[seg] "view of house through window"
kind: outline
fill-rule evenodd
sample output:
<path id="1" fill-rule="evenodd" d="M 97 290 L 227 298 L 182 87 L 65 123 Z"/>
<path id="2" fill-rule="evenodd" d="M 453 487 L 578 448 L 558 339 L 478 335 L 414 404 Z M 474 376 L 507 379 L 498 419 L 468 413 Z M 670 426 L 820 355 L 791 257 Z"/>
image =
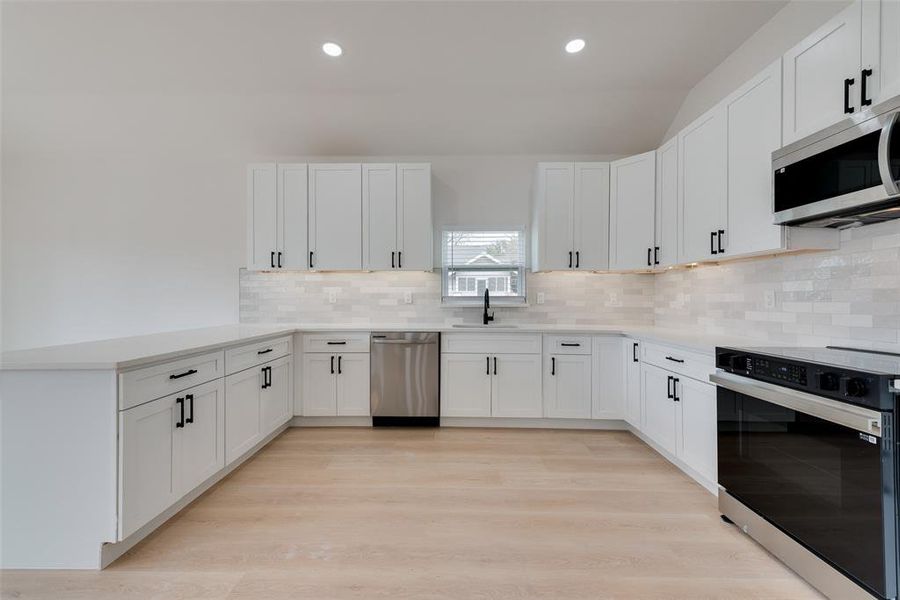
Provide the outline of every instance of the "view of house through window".
<path id="1" fill-rule="evenodd" d="M 443 296 L 446 301 L 480 299 L 487 288 L 491 295 L 506 300 L 525 301 L 525 236 L 522 230 L 483 231 L 465 230 L 445 230 L 442 235 Z"/>

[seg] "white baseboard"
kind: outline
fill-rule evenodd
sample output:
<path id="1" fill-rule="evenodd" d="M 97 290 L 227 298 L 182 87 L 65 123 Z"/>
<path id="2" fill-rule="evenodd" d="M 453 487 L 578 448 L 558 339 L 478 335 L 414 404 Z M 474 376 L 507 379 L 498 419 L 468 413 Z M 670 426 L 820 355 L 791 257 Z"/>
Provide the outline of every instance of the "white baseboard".
<path id="1" fill-rule="evenodd" d="M 290 426 L 290 422 L 286 422 L 233 462 L 225 467 L 205 481 L 155 518 L 120 542 L 102 544 L 100 551 L 100 569 L 105 568 L 141 541 L 151 533 L 199 497 L 214 485 L 220 481 L 282 433 Z"/>
<path id="2" fill-rule="evenodd" d="M 629 426 L 622 420 L 559 419 L 545 418 L 510 418 L 488 417 L 481 418 L 453 417 L 442 417 L 440 423 L 442 427 L 473 427 L 496 428 L 527 428 L 560 429 L 607 430 L 626 430 Z"/>
<path id="3" fill-rule="evenodd" d="M 296 416 L 290 422 L 290 427 L 372 427 L 372 418 L 365 416 L 324 417 Z"/>

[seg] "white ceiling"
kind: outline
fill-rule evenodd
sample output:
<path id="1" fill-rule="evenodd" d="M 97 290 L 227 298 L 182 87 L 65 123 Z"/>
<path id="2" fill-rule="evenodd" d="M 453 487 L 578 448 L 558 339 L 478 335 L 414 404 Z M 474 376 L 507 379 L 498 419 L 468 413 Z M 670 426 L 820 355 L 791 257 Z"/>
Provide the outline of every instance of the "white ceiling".
<path id="1" fill-rule="evenodd" d="M 202 121 L 201 106 L 226 107 L 246 135 L 264 131 L 273 153 L 290 155 L 579 154 L 626 154 L 655 148 L 689 89 L 781 8 L 784 1 L 665 1 L 607 2 L 389 2 L 3 3 L 3 94 L 8 95 L 132 95 L 136 98 L 183 98 Z M 343 57 L 333 60 L 320 52 L 322 42 L 337 41 L 345 48 Z M 584 37 L 588 47 L 578 55 L 567 55 L 562 46 L 572 37 Z"/>

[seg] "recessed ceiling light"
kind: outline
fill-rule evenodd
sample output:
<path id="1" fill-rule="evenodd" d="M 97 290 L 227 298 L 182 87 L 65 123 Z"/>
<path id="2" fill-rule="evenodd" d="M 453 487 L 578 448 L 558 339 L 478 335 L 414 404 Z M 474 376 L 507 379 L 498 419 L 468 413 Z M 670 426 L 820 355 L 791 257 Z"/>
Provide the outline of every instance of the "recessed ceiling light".
<path id="1" fill-rule="evenodd" d="M 566 52 L 571 53 L 577 53 L 584 49 L 585 45 L 585 40 L 578 38 L 569 41 L 565 46 Z"/>
<path id="2" fill-rule="evenodd" d="M 343 51 L 340 45 L 332 42 L 325 42 L 322 47 L 323 52 L 329 56 L 334 57 L 341 56 Z"/>

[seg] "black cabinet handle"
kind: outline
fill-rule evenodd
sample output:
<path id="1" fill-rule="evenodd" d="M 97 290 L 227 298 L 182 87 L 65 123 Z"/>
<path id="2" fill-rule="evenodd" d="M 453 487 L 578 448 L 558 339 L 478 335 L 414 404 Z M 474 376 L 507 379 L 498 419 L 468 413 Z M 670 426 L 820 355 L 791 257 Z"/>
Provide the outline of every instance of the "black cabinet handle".
<path id="1" fill-rule="evenodd" d="M 560 346 L 565 347 L 580 347 L 581 343 L 570 343 L 562 342 L 561 344 L 560 342 Z"/>
<path id="2" fill-rule="evenodd" d="M 677 384 L 680 380 L 679 378 L 673 377 L 672 382 L 672 389 L 673 395 L 672 399 L 676 402 L 677 402 L 681 401 L 677 394 Z"/>
<path id="3" fill-rule="evenodd" d="M 176 428 L 183 428 L 185 424 L 184 403 L 184 398 L 177 398 L 175 402 L 179 405 L 180 411 L 180 420 L 176 424 Z"/>
<path id="4" fill-rule="evenodd" d="M 342 356 L 339 355 L 338 358 L 338 374 L 342 374 Z"/>
<path id="5" fill-rule="evenodd" d="M 402 270 L 402 251 L 398 251 L 398 268 L 401 268 Z"/>
<path id="6" fill-rule="evenodd" d="M 647 250 L 647 266 L 652 266 L 651 256 L 652 250 L 653 249 L 648 247 Z"/>
<path id="7" fill-rule="evenodd" d="M 576 251 L 575 254 L 576 261 L 575 262 L 575 268 L 580 268 L 580 251 Z"/>
<path id="8" fill-rule="evenodd" d="M 262 382 L 261 389 L 266 389 L 269 387 L 268 376 L 267 377 L 268 371 L 268 367 L 265 367 L 261 368 L 261 373 L 263 381 Z"/>
<path id="9" fill-rule="evenodd" d="M 187 371 L 179 374 L 174 374 L 169 376 L 170 380 L 176 380 L 189 375 L 196 374 L 198 371 L 195 369 L 191 369 Z"/>
<path id="10" fill-rule="evenodd" d="M 710 233 L 710 250 L 711 254 L 715 255 L 718 253 L 715 246 L 715 239 L 718 233 L 714 231 Z"/>
<path id="11" fill-rule="evenodd" d="M 314 265 L 313 264 L 313 259 L 314 253 L 315 252 L 311 251 L 309 253 L 309 268 L 312 269 Z"/>
<path id="12" fill-rule="evenodd" d="M 666 356 L 665 358 L 670 361 L 678 363 L 683 363 L 686 362 L 682 359 L 678 359 L 671 356 Z"/>
<path id="13" fill-rule="evenodd" d="M 257 352 L 258 355 L 262 355 L 273 352 L 273 348 L 267 348 L 269 349 L 262 350 Z"/>
<path id="14" fill-rule="evenodd" d="M 328 340 L 327 345 L 345 345 L 348 343 L 345 341 L 329 341 Z"/>
<path id="15" fill-rule="evenodd" d="M 333 374 L 335 373 L 334 364 L 335 357 L 333 356 L 331 356 L 331 364 L 330 373 Z"/>
<path id="16" fill-rule="evenodd" d="M 855 83 L 855 79 L 851 78 L 846 78 L 844 81 L 844 114 L 851 114 L 854 112 L 854 108 L 850 104 L 850 87 Z"/>
<path id="17" fill-rule="evenodd" d="M 659 265 L 659 252 L 660 248 L 656 245 L 654 248 L 654 265 Z"/>
<path id="18" fill-rule="evenodd" d="M 672 390 L 673 377 L 671 376 L 667 376 L 667 397 L 668 399 L 672 399 L 674 398 L 674 394 Z"/>
<path id="19" fill-rule="evenodd" d="M 723 230 L 718 230 L 717 241 L 718 253 L 723 255 L 724 251 L 722 244 L 722 239 L 724 235 L 725 231 Z"/>
<path id="20" fill-rule="evenodd" d="M 270 264 L 271 268 L 275 268 L 275 253 L 273 250 L 270 254 Z"/>
<path id="21" fill-rule="evenodd" d="M 277 267 L 279 268 L 283 268 L 282 265 L 282 252 L 278 250 L 277 255 Z"/>
<path id="22" fill-rule="evenodd" d="M 270 366 L 268 367 L 267 368 L 267 387 L 272 387 L 272 367 Z"/>
<path id="23" fill-rule="evenodd" d="M 573 266 L 573 253 L 574 252 L 570 251 L 568 253 L 569 258 L 568 263 L 568 268 L 570 268 L 570 270 Z"/>
<path id="24" fill-rule="evenodd" d="M 392 250 L 391 255 L 391 265 L 392 269 L 395 268 L 395 256 L 396 252 Z"/>
<path id="25" fill-rule="evenodd" d="M 497 359 L 496 355 L 493 359 L 493 374 L 496 375 L 497 375 Z"/>
<path id="26" fill-rule="evenodd" d="M 488 355 L 486 358 L 486 374 L 489 375 L 490 375 L 490 358 Z"/>
<path id="27" fill-rule="evenodd" d="M 637 342 L 633 342 L 633 362 L 639 362 L 638 351 L 638 344 Z"/>
<path id="28" fill-rule="evenodd" d="M 872 103 L 872 99 L 867 97 L 867 80 L 873 73 L 872 69 L 866 68 L 861 71 L 861 100 L 860 102 L 861 106 L 870 106 Z"/>
<path id="29" fill-rule="evenodd" d="M 189 415 L 185 422 L 190 424 L 194 422 L 194 394 L 186 394 L 185 399 L 189 401 Z"/>
<path id="30" fill-rule="evenodd" d="M 551 357 L 551 375 L 555 376 L 555 371 L 556 359 L 555 357 Z"/>

